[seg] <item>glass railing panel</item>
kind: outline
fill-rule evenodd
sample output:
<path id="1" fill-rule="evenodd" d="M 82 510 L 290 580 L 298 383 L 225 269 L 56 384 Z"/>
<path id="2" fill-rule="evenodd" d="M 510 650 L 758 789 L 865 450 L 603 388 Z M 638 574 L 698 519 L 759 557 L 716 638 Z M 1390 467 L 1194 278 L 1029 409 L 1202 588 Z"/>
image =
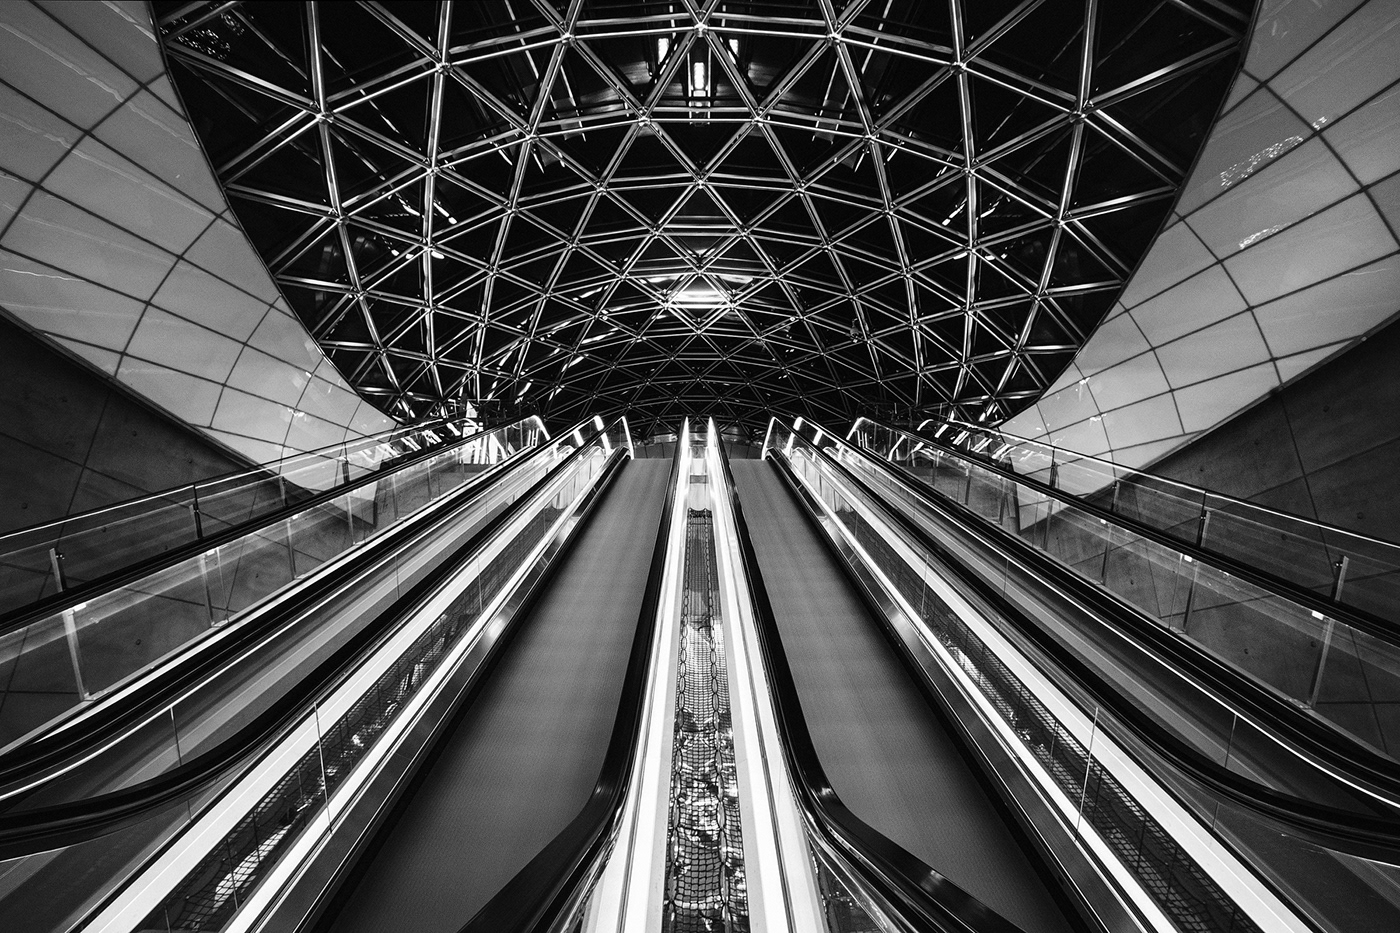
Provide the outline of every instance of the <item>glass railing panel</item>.
<path id="1" fill-rule="evenodd" d="M 321 455 L 306 455 L 294 465 L 280 474 L 301 489 L 313 492 L 322 492 L 342 484 L 345 480 L 346 469 L 343 451 L 333 450 Z"/>
<path id="2" fill-rule="evenodd" d="M 1182 629 L 1191 589 L 1193 564 L 1179 552 L 1151 540 L 1134 535 L 1112 525 L 1100 525 L 1110 537 L 1101 575 L 1093 573 L 1083 574 L 1086 578 L 1099 584 L 1147 616 L 1174 630 Z"/>
<path id="3" fill-rule="evenodd" d="M 1330 596 L 1334 589 L 1335 571 L 1322 527 L 1298 523 L 1283 523 L 1276 519 L 1263 521 L 1267 516 L 1246 504 L 1208 497 L 1199 524 L 1198 545 L 1205 549 L 1288 580 L 1301 587 Z"/>
<path id="4" fill-rule="evenodd" d="M 348 550 L 355 542 L 353 528 L 354 518 L 339 501 L 331 500 L 306 510 L 287 520 L 285 524 L 294 558 L 297 578 L 310 573 L 327 561 Z M 423 504 L 428 501 L 425 496 Z"/>
<path id="5" fill-rule="evenodd" d="M 457 443 L 471 426 L 468 422 L 444 422 L 395 430 L 323 450 L 297 455 L 250 471 L 214 479 L 0 536 L 0 613 L 11 611 L 165 552 L 260 519 L 321 492 L 352 483 L 370 471 L 392 467 L 394 460 L 415 455 L 432 447 Z M 477 435 L 462 461 L 485 467 L 535 443 L 545 435 L 536 418 Z"/>
<path id="6" fill-rule="evenodd" d="M 147 919 L 142 928 L 222 929 L 237 911 L 243 898 L 260 882 L 371 750 L 392 721 L 464 635 L 471 631 L 482 610 L 519 569 L 548 534 L 556 521 L 600 475 L 607 456 L 596 443 L 594 452 L 586 455 L 545 495 L 524 527 L 493 558 L 472 565 L 472 580 L 347 711 L 328 723 L 316 715 L 316 742 L 201 861 L 193 867 Z"/>
<path id="7" fill-rule="evenodd" d="M 1138 475 L 1126 477 L 1119 481 L 1116 492 L 1110 499 L 1114 512 L 1128 519 L 1158 530 L 1186 543 L 1193 543 L 1199 539 L 1203 507 L 1202 496 L 1190 495 L 1174 486 L 1164 487 L 1152 476 Z"/>
<path id="8" fill-rule="evenodd" d="M 1395 570 L 1388 553 L 1369 542 L 1355 539 L 1349 542 L 1341 542 L 1347 549 L 1336 546 L 1329 547 L 1329 554 L 1335 558 L 1334 564 L 1340 580 L 1338 601 L 1383 618 L 1400 621 L 1400 573 Z"/>
<path id="9" fill-rule="evenodd" d="M 1179 482 L 990 429 L 953 422 L 924 424 L 919 435 L 861 420 L 852 432 L 851 439 L 875 455 L 907 467 L 910 452 L 933 440 L 966 459 L 991 459 L 1025 477 L 1183 541 L 1220 555 L 1383 618 L 1400 617 L 1400 544 L 1335 527 Z M 1353 577 L 1342 559 L 1351 564 L 1366 564 L 1366 573 Z M 930 482 L 937 490 L 963 502 L 938 483 Z M 1348 589 L 1348 580 L 1366 581 Z"/>
<path id="10" fill-rule="evenodd" d="M 888 919 L 877 904 L 864 892 L 861 883 L 839 859 L 828 854 L 820 845 L 813 843 L 811 849 L 814 871 L 822 904 L 825 927 L 828 933 L 896 933 L 900 928 Z"/>
<path id="11" fill-rule="evenodd" d="M 262 516 L 270 514 L 310 496 L 310 492 L 282 477 L 238 478 L 228 482 L 212 481 L 199 487 L 198 507 L 202 536 L 214 535 L 256 520 Z"/>
<path id="12" fill-rule="evenodd" d="M 0 861 L 0 916 L 11 921 L 7 928 L 52 931 L 71 930 L 86 913 L 96 907 L 105 893 L 105 886 L 94 884 L 94 878 L 118 878 L 128 876 L 189 824 L 189 803 L 178 801 L 165 807 L 145 820 L 111 834 L 36 856 Z"/>
<path id="13" fill-rule="evenodd" d="M 100 791 L 109 792 L 150 777 L 177 762 L 221 741 L 284 694 L 283 684 L 295 682 L 300 672 L 310 669 L 336 645 L 376 617 L 400 595 L 413 587 L 465 540 L 526 493 L 573 448 L 572 443 L 555 444 L 486 489 L 461 510 L 448 517 L 426 542 L 396 553 L 340 591 L 312 615 L 269 635 L 257 649 L 256 676 L 249 677 L 248 665 L 229 665 L 179 701 L 157 722 L 120 737 L 120 752 L 115 750 L 65 776 L 47 781 L 38 799 L 43 803 L 61 803 Z M 286 563 L 286 549 L 277 538 L 271 558 Z M 220 618 L 222 592 L 214 590 L 215 622 Z M 256 567 L 241 561 L 244 580 L 255 576 Z M 239 593 L 255 594 L 256 586 L 246 586 Z M 235 580 L 233 568 L 223 582 Z"/>
<path id="14" fill-rule="evenodd" d="M 51 688 L 24 687 L 24 681 L 0 678 L 0 748 L 27 733 L 34 727 L 136 675 L 325 564 L 476 477 L 508 448 L 488 434 L 482 440 L 495 446 L 447 450 L 241 536 L 32 624 L 37 639 L 27 642 L 24 629 L 5 639 L 12 652 L 36 651 L 35 660 L 21 663 L 29 678 L 54 682 Z M 47 633 L 64 632 L 70 653 L 66 674 L 49 672 Z M 577 445 L 570 438 L 526 468 L 535 479 Z M 44 720 L 31 711 L 43 708 Z"/>
<path id="15" fill-rule="evenodd" d="M 185 489 L 179 499 L 164 499 L 157 504 L 147 500 L 138 508 L 117 508 L 105 512 L 100 523 L 81 522 L 71 530 L 65 529 L 61 547 L 57 550 L 65 589 L 80 585 L 100 575 L 114 553 L 131 554 L 130 563 L 154 557 L 195 536 L 192 498 Z"/>
<path id="16" fill-rule="evenodd" d="M 1114 541 L 1107 576 L 1140 581 L 1153 572 L 1176 587 L 1175 593 L 1158 588 L 1162 614 L 1178 632 L 1184 626 L 1191 585 L 1204 583 L 1209 591 L 1206 620 L 1223 644 L 1250 628 L 1236 613 L 1258 610 L 1268 615 L 1269 630 L 1255 633 L 1267 641 L 1289 630 L 1298 659 L 1291 667 L 1257 667 L 1256 674 L 1296 697 L 1310 683 L 1312 700 L 1295 700 L 1301 706 L 1313 705 L 1325 717 L 1383 751 L 1400 748 L 1400 739 L 1386 729 L 1390 704 L 1400 697 L 1400 663 L 1391 644 L 1365 636 L 1320 614 L 1281 619 L 1253 593 L 1192 575 L 1192 563 L 1175 550 L 1144 540 Z M 1172 776 L 1174 790 L 1193 805 L 1200 820 L 1249 855 L 1253 867 L 1325 929 L 1389 928 L 1396 909 L 1388 895 L 1397 882 L 1395 869 L 1337 853 L 1278 830 L 1278 826 L 1204 792 L 1194 783 Z M 1195 703 L 1185 694 L 1180 699 L 1191 712 L 1191 727 L 1180 733 L 1200 751 L 1237 774 L 1316 803 L 1375 812 L 1324 775 L 1312 771 L 1258 727 L 1214 702 Z M 1094 785 L 1102 773 L 1085 784 L 1085 761 L 1071 742 L 1019 711 L 1013 715 L 1017 730 L 1065 788 L 1082 788 L 1093 809 L 1084 816 L 1115 847 L 1132 837 L 1133 807 L 1114 793 L 1111 785 Z M 1175 863 L 1168 839 L 1155 835 L 1141 854 L 1125 849 L 1152 873 L 1146 885 L 1169 897 L 1192 895 L 1158 883 Z M 927 612 L 928 599 L 918 608 L 942 641 L 984 675 L 996 675 L 996 665 L 977 644 L 954 636 Z M 1013 602 L 1034 613 L 999 566 L 989 576 Z M 1138 680 L 1129 669 L 1118 680 L 1124 693 L 1152 706 L 1151 696 L 1136 689 Z M 1096 722 L 1122 741 L 1134 742 L 1091 702 Z M 1251 636 L 1248 656 L 1237 639 L 1232 650 L 1244 662 L 1257 651 Z M 1236 923 L 1236 916 L 1211 916 L 1211 924 Z M 1000 679 L 978 676 L 979 689 Z M 1113 569 L 1119 560 L 1129 560 L 1121 571 Z"/>
<path id="17" fill-rule="evenodd" d="M 214 623 L 226 621 L 289 584 L 297 577 L 297 557 L 289 527 L 296 523 L 296 516 L 233 540 L 190 562 L 207 573 Z"/>
<path id="18" fill-rule="evenodd" d="M 1181 634 L 1203 650 L 1383 752 L 1400 751 L 1400 709 L 1386 692 L 1368 689 L 1369 682 L 1400 683 L 1400 654 L 1385 640 L 1368 637 L 1299 602 L 1192 557 L 1168 545 L 1029 486 L 1009 480 L 1008 499 L 1015 498 L 1020 537 L 1084 579 L 1101 586 L 1144 615 Z M 1285 549 L 1277 556 L 1297 563 L 1296 569 L 1281 565 L 1278 572 L 1322 592 L 1345 592 L 1353 581 L 1361 580 L 1375 592 L 1400 579 L 1349 556 L 1330 570 L 1320 569 L 1317 558 L 1325 554 L 1295 532 L 1318 527 L 1299 524 L 1289 528 L 1255 522 L 1259 514 L 1229 500 L 1206 499 L 1193 505 L 1194 518 L 1177 524 L 1182 536 L 1209 546 L 1227 540 L 1234 547 L 1259 542 L 1252 552 L 1263 555 L 1271 538 Z M 863 480 L 886 492 L 892 477 L 860 456 L 847 456 L 840 461 Z M 889 497 L 914 516 L 927 508 L 906 494 Z M 974 475 L 985 468 L 961 460 L 962 476 Z M 1176 517 L 1189 513 L 1185 503 L 1165 496 L 1154 501 L 1183 505 Z M 947 497 L 963 505 L 955 484 Z M 995 525 L 988 507 L 975 511 Z M 1125 501 L 1122 484 L 1117 493 L 1120 508 Z M 1249 558 L 1250 549 L 1234 556 Z M 1335 651 L 1324 664 L 1325 652 Z"/>
<path id="19" fill-rule="evenodd" d="M 18 631 L 0 635 L 0 683 L 6 688 L 0 695 L 0 745 L 5 744 L 78 704 L 82 699 L 77 682 L 75 660 L 77 656 L 75 623 L 71 616 L 52 617 Z"/>
<path id="20" fill-rule="evenodd" d="M 12 537 L 7 551 L 0 555 L 0 607 L 17 607 L 31 604 L 59 592 L 54 574 L 52 556 L 52 537 L 42 533 L 34 536 L 34 540 L 27 543 Z"/>
<path id="21" fill-rule="evenodd" d="M 1400 647 L 1329 619 L 1323 623 L 1317 664 L 1308 701 L 1319 713 L 1393 757 L 1400 758 Z"/>
<path id="22" fill-rule="evenodd" d="M 1400 730 L 1395 726 L 1392 704 L 1400 695 L 1392 686 L 1400 683 L 1400 658 L 1391 643 L 1355 632 L 1352 628 L 1213 567 L 1197 562 L 1182 552 L 1023 486 L 1015 492 L 1022 505 L 1021 538 L 1086 579 L 1097 583 L 1151 619 L 1185 636 L 1207 652 L 1287 697 L 1300 707 L 1311 707 L 1335 725 L 1384 752 L 1400 751 Z M 841 462 L 913 517 L 925 507 L 909 492 L 890 494 L 891 475 L 858 456 L 842 456 Z M 1207 737 L 1232 735 L 1235 729 L 1229 721 L 1201 720 L 1208 728 L 1194 737 L 1207 754 L 1217 755 Z M 1217 709 L 1210 704 L 1193 708 L 1193 715 L 1209 717 Z M 1004 588 L 1006 580 L 998 575 L 993 581 Z"/>
<path id="23" fill-rule="evenodd" d="M 1109 526 L 1101 523 L 1099 519 L 1075 508 L 1061 506 L 1052 508 L 1045 520 L 1042 549 L 1065 566 L 1090 579 L 1098 580 L 1102 578 L 1105 562 L 1112 544 Z"/>
<path id="24" fill-rule="evenodd" d="M 1320 654 L 1325 620 L 1304 608 L 1198 562 L 1191 577 L 1182 632 L 1200 647 L 1303 705 L 1308 701 Z"/>
<path id="25" fill-rule="evenodd" d="M 208 577 L 197 559 L 181 563 L 147 577 L 138 584 L 96 597 L 72 611 L 77 623 L 77 645 L 82 683 L 86 696 L 99 694 L 208 631 L 213 624 Z"/>
<path id="26" fill-rule="evenodd" d="M 1074 496 L 1091 496 L 1105 493 L 1117 479 L 1117 472 L 1108 465 L 1108 469 L 1101 468 L 1100 462 L 1074 454 L 1069 454 L 1062 459 L 1057 459 L 1053 466 L 1054 487 Z"/>

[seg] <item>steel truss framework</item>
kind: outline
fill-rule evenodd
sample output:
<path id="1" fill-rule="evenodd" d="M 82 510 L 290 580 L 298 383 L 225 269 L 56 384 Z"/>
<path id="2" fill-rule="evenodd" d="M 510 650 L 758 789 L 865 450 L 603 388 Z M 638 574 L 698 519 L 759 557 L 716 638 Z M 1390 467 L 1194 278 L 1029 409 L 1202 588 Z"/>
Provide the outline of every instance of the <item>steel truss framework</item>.
<path id="1" fill-rule="evenodd" d="M 241 221 L 304 322 L 353 386 L 397 417 L 422 417 L 459 398 L 506 416 L 524 407 L 561 423 L 588 413 L 628 410 L 640 429 L 689 413 L 754 424 L 777 412 L 840 421 L 859 413 L 939 410 L 1000 421 L 1045 391 L 1105 313 L 1165 216 L 1234 72 L 1248 19 L 1246 0 L 1024 0 L 598 3 L 500 2 L 312 4 L 158 3 L 156 8 L 173 74 Z"/>

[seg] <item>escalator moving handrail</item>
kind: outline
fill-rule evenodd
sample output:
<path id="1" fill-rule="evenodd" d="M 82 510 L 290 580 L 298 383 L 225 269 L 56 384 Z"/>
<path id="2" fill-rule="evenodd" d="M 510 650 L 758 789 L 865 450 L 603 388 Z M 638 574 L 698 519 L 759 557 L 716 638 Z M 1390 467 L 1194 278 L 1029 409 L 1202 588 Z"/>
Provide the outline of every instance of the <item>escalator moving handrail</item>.
<path id="1" fill-rule="evenodd" d="M 1324 848 L 1393 863 L 1400 854 L 1400 819 L 1382 814 L 1365 814 L 1321 804 L 1262 785 L 1213 761 L 1129 699 L 1087 663 L 1028 618 L 997 590 L 963 567 L 957 558 L 905 515 L 884 505 L 883 497 L 823 450 L 817 453 L 847 481 L 878 504 L 888 519 L 923 547 L 940 556 L 949 571 L 1053 663 L 1063 677 L 1092 702 L 1108 710 L 1157 756 L 1170 762 L 1187 777 L 1290 833 Z M 1354 768 L 1364 765 L 1305 733 L 1299 745 L 1331 752 L 1326 761 Z M 1227 669 L 1198 674 L 1199 682 L 1214 682 L 1221 677 L 1242 681 L 1242 693 L 1264 693 Z M 1297 711 L 1288 705 L 1266 698 L 1248 704 L 1251 709 L 1266 705 L 1282 708 L 1267 711 L 1271 721 Z M 1054 563 L 1044 569 L 1071 574 Z M 883 464 L 880 459 L 860 450 L 872 463 Z M 1214 661 L 1206 656 L 1184 660 Z M 1289 728 L 1289 734 L 1304 733 L 1298 728 Z M 906 486 L 913 486 L 907 478 L 899 477 Z M 914 486 L 926 504 L 928 499 Z"/>
<path id="2" fill-rule="evenodd" d="M 458 439 L 454 442 L 396 458 L 383 469 L 368 472 L 350 482 L 330 488 L 247 521 L 207 535 L 61 591 L 25 606 L 0 615 L 0 638 L 63 611 L 74 608 L 110 592 L 266 528 L 320 505 L 333 501 L 368 484 L 380 481 L 401 470 L 469 443 L 500 428 L 492 428 Z M 520 451 L 497 466 L 513 465 L 525 459 Z M 589 419 L 557 437 L 565 437 L 591 423 Z M 527 456 L 543 445 L 522 453 Z"/>
<path id="3" fill-rule="evenodd" d="M 392 606 L 374 624 L 364 627 L 262 713 L 211 749 L 153 778 L 123 789 L 64 804 L 0 814 L 0 861 L 81 843 L 139 822 L 163 806 L 194 794 L 214 783 L 263 745 L 271 741 L 296 722 L 307 707 L 338 684 L 344 671 L 391 634 L 502 528 L 533 502 L 535 495 L 588 449 L 587 441 L 564 458 L 513 503 L 500 512 Z M 623 448 L 616 448 L 612 457 L 622 457 Z"/>
<path id="4" fill-rule="evenodd" d="M 595 861 L 605 855 L 613 827 L 618 823 L 626 800 L 642 728 L 648 670 L 659 610 L 667 544 L 671 529 L 672 506 L 680 480 L 680 447 L 673 457 L 663 507 L 616 719 L 598 780 L 581 812 L 461 928 L 461 933 L 536 933 L 550 929 L 585 879 Z"/>
<path id="5" fill-rule="evenodd" d="M 816 752 L 782 643 L 770 596 L 767 592 L 727 456 L 722 450 L 721 461 L 726 481 L 751 605 L 754 610 L 760 650 L 769 676 L 785 758 L 794 777 L 798 800 L 813 825 L 850 858 L 851 866 L 898 912 L 909 929 L 931 929 L 964 933 L 1012 933 L 1021 929 L 859 818 L 842 803 L 825 773 Z"/>
<path id="6" fill-rule="evenodd" d="M 994 461 L 980 459 L 953 448 L 938 440 L 873 421 L 878 427 L 898 433 L 1019 484 L 1141 538 L 1189 557 L 1194 561 L 1219 570 L 1261 589 L 1354 628 L 1391 645 L 1400 645 L 1400 629 L 1396 622 L 1354 606 L 1337 602 L 1327 596 L 1301 586 L 1297 583 L 1203 546 L 1177 538 L 1159 529 L 1110 510 L 1066 491 L 1002 466 Z M 842 441 L 851 450 L 858 450 L 900 474 L 907 481 L 928 486 L 906 468 L 878 456 L 858 444 Z"/>

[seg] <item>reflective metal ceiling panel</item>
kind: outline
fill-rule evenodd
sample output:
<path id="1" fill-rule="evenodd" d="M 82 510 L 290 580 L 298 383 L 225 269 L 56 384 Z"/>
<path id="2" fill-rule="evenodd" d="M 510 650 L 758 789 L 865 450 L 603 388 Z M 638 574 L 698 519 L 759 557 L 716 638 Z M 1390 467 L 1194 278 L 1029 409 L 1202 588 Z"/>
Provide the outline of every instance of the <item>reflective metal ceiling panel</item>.
<path id="1" fill-rule="evenodd" d="M 302 319 L 358 390 L 398 416 L 423 416 L 458 398 L 503 416 L 525 408 L 562 422 L 593 412 L 629 410 L 641 429 L 686 413 L 757 424 L 774 412 L 836 421 L 874 410 L 1004 417 L 1041 396 L 1102 318 L 1162 221 L 1234 74 L 1248 10 L 1217 0 L 1135 3 L 1066 2 L 550 3 L 538 2 L 304 4 L 157 3 L 164 41 L 182 95 L 237 212 Z"/>

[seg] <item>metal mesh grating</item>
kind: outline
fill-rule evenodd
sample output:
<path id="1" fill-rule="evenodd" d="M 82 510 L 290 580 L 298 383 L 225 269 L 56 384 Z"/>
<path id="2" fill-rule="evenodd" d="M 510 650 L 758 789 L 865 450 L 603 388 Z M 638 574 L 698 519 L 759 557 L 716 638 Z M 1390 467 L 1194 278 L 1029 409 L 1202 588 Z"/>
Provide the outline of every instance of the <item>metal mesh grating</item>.
<path id="1" fill-rule="evenodd" d="M 743 933 L 749 929 L 746 879 L 724 643 L 719 627 L 718 590 L 711 513 L 691 510 L 688 514 L 685 574 L 669 819 L 663 930 L 669 933 L 724 931 Z"/>

